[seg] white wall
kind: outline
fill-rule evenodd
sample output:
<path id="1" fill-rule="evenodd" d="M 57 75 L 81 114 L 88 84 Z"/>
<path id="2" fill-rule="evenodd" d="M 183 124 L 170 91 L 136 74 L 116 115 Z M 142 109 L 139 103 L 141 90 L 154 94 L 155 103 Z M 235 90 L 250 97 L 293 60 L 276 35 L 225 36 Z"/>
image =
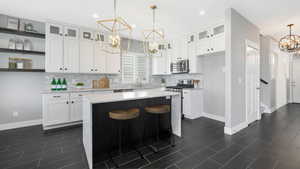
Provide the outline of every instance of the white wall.
<path id="1" fill-rule="evenodd" d="M 255 43 L 260 44 L 259 33 L 259 29 L 236 11 L 234 9 L 228 8 L 225 13 L 226 54 L 225 65 L 226 65 L 225 82 L 225 107 L 226 111 L 225 116 L 225 133 L 232 134 L 241 128 L 245 127 L 246 123 L 245 93 L 245 52 L 246 48 L 245 41 L 249 40 Z"/>
<path id="2" fill-rule="evenodd" d="M 44 89 L 45 85 L 45 73 L 34 73 L 12 72 L 1 72 L 0 75 L 1 80 L 0 87 L 0 124 L 24 121 L 41 119 L 42 113 L 42 98 L 40 92 Z M 19 116 L 14 118 L 12 112 L 19 112 Z"/>
<path id="3" fill-rule="evenodd" d="M 226 118 L 225 117 L 225 74 L 223 70 L 225 65 L 225 52 L 220 52 L 216 53 L 204 56 L 199 56 L 204 58 L 203 59 L 203 80 L 204 86 L 203 84 L 204 90 L 204 111 L 205 113 L 220 117 L 222 119 Z"/>
<path id="4" fill-rule="evenodd" d="M 19 72 L 0 72 L 0 80 L 1 78 L 0 87 L 0 124 L 28 121 L 40 119 L 42 118 L 42 97 L 41 92 L 44 90 L 49 90 L 52 77 L 66 78 L 70 86 L 70 87 L 77 82 L 84 82 L 87 88 L 92 86 L 92 80 L 101 78 L 103 75 L 72 74 L 57 74 L 41 73 Z M 108 76 L 111 80 L 112 86 L 117 85 L 119 86 L 121 82 L 119 76 Z M 19 117 L 13 117 L 13 112 L 19 112 Z"/>

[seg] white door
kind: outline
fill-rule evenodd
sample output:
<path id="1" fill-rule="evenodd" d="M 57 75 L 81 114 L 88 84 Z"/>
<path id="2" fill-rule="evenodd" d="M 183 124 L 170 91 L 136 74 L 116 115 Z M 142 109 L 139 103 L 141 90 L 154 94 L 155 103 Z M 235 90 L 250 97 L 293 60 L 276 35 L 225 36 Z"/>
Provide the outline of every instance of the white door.
<path id="1" fill-rule="evenodd" d="M 191 110 L 192 112 L 191 107 L 192 109 L 191 102 L 191 91 L 189 90 L 183 90 L 183 113 L 187 118 L 191 118 L 192 115 L 191 112 L 192 114 Z"/>
<path id="2" fill-rule="evenodd" d="M 225 51 L 225 38 L 224 25 L 222 24 L 220 25 L 216 25 L 218 26 L 213 27 L 212 32 L 213 30 L 213 34 L 211 38 L 211 52 L 216 52 Z"/>
<path id="3" fill-rule="evenodd" d="M 83 73 L 93 73 L 94 71 L 94 66 L 93 59 L 94 57 L 93 42 L 89 41 L 81 41 L 80 44 L 80 72 Z"/>
<path id="4" fill-rule="evenodd" d="M 45 121 L 45 125 L 51 125 L 60 124 L 64 123 L 69 122 L 69 103 L 67 99 L 56 99 L 58 100 L 49 101 L 46 106 Z"/>
<path id="5" fill-rule="evenodd" d="M 106 59 L 107 53 L 103 51 L 102 47 L 102 43 L 99 41 L 98 41 L 94 43 L 94 71 L 97 73 L 106 73 Z"/>
<path id="6" fill-rule="evenodd" d="M 197 36 L 197 55 L 202 55 L 210 53 L 211 43 L 210 35 L 208 30 L 204 30 L 204 31 L 199 32 Z"/>
<path id="7" fill-rule="evenodd" d="M 293 102 L 296 103 L 300 103 L 300 57 L 298 56 L 294 56 L 293 59 L 293 79 L 292 83 L 293 89 L 292 87 L 293 93 Z"/>
<path id="8" fill-rule="evenodd" d="M 79 30 L 80 29 L 76 28 L 66 26 L 64 29 L 64 72 L 73 73 L 78 73 L 79 71 Z"/>
<path id="9" fill-rule="evenodd" d="M 46 67 L 46 72 L 63 72 L 63 28 L 61 25 L 53 24 L 48 23 L 46 27 Z"/>
<path id="10" fill-rule="evenodd" d="M 259 109 L 260 109 L 260 98 L 259 94 L 260 84 L 260 76 L 259 53 L 259 49 L 258 45 L 252 42 L 248 41 L 246 41 L 246 71 L 245 69 L 246 75 L 246 104 L 246 115 L 247 123 L 249 124 L 257 120 L 260 115 Z"/>
<path id="11" fill-rule="evenodd" d="M 162 75 L 167 73 L 166 70 L 166 58 L 163 57 L 165 56 L 159 55 L 154 55 L 156 56 L 152 56 L 152 75 Z"/>
<path id="12" fill-rule="evenodd" d="M 83 104 L 82 99 L 77 98 L 77 99 L 72 100 L 70 106 L 70 121 L 73 122 L 79 121 L 83 119 L 82 118 Z"/>
<path id="13" fill-rule="evenodd" d="M 120 54 L 115 54 L 105 53 L 107 54 L 106 61 L 107 65 L 106 63 L 106 71 L 107 73 L 116 74 L 120 73 L 121 59 Z"/>

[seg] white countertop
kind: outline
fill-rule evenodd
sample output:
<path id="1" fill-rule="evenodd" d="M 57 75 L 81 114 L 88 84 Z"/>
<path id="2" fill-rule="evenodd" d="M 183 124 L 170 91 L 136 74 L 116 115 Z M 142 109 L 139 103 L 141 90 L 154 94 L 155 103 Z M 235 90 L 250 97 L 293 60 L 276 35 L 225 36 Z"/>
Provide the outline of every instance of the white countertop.
<path id="1" fill-rule="evenodd" d="M 114 102 L 130 100 L 144 99 L 151 98 L 161 97 L 172 96 L 176 96 L 181 94 L 177 92 L 163 91 L 164 90 L 149 91 L 145 90 L 143 91 L 126 92 L 114 93 L 97 94 L 93 94 L 85 95 L 85 99 L 88 99 L 91 104 L 103 103 Z"/>
<path id="2" fill-rule="evenodd" d="M 66 90 L 55 91 L 49 90 L 44 90 L 40 93 L 42 94 L 46 94 L 63 93 L 69 93 L 86 92 L 91 92 L 104 91 L 108 91 L 128 89 L 139 90 L 147 89 L 151 89 L 162 88 L 158 86 L 146 86 L 144 87 L 120 87 L 104 88 L 73 88 Z"/>

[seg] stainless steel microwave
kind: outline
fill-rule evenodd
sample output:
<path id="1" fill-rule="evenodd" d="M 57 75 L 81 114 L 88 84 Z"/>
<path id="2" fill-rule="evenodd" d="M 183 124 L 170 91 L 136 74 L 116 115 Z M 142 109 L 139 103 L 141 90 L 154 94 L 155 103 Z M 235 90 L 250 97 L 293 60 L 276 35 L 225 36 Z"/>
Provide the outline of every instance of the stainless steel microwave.
<path id="1" fill-rule="evenodd" d="M 172 63 L 171 64 L 171 73 L 173 74 L 188 73 L 189 73 L 189 60 L 179 60 L 179 61 Z"/>

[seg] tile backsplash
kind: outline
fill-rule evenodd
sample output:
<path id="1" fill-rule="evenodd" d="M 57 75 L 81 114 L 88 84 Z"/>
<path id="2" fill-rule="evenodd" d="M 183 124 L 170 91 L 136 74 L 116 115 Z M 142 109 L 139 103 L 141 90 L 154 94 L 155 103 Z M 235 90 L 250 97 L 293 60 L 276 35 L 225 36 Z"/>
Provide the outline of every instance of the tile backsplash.
<path id="1" fill-rule="evenodd" d="M 46 77 L 45 75 L 46 81 L 46 89 L 44 90 L 50 89 L 52 79 L 54 78 L 58 79 L 59 78 L 66 78 L 68 84 L 68 88 L 74 88 L 76 83 L 80 82 L 83 83 L 84 83 L 84 88 L 92 88 L 92 80 L 98 80 L 103 77 L 107 76 L 109 78 L 111 87 L 115 87 L 121 83 L 121 79 L 120 75 L 100 75 L 82 74 L 67 74 L 47 73 Z"/>
<path id="2" fill-rule="evenodd" d="M 69 74 L 51 73 L 47 73 L 45 76 L 46 80 L 45 81 L 45 90 L 49 90 L 51 87 L 51 82 L 53 78 L 66 78 L 68 84 L 68 88 L 74 88 L 76 83 L 81 82 L 85 84 L 83 88 L 92 88 L 92 80 L 98 80 L 103 77 L 107 76 L 109 78 L 110 82 L 110 87 L 129 87 L 133 85 L 134 84 L 122 84 L 122 82 L 121 75 L 102 75 L 82 74 Z M 152 85 L 159 86 L 161 83 L 162 79 L 166 79 L 165 80 L 167 86 L 176 85 L 178 81 L 178 80 L 187 79 L 200 80 L 200 87 L 203 87 L 203 75 L 199 74 L 175 74 L 177 75 L 157 76 L 151 76 L 149 83 Z"/>

